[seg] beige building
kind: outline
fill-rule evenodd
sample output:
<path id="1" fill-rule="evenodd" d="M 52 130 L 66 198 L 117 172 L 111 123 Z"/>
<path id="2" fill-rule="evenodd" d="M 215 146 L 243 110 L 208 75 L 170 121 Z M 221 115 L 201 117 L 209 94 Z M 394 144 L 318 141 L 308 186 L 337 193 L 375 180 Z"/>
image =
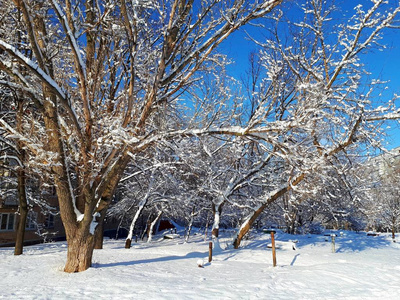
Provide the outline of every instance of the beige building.
<path id="1" fill-rule="evenodd" d="M 0 169 L 0 188 L 2 192 L 0 194 L 0 246 L 10 246 L 14 244 L 16 239 L 16 231 L 19 220 L 18 207 L 18 199 L 15 188 L 10 187 L 10 177 L 11 175 L 8 170 Z M 44 212 L 38 205 L 31 204 L 26 225 L 24 240 L 26 244 L 30 244 L 44 241 L 61 239 L 65 237 L 64 229 L 59 215 L 55 213 Z M 57 208 L 57 198 L 52 190 L 50 193 L 41 193 L 46 196 L 46 201 L 49 206 Z"/>

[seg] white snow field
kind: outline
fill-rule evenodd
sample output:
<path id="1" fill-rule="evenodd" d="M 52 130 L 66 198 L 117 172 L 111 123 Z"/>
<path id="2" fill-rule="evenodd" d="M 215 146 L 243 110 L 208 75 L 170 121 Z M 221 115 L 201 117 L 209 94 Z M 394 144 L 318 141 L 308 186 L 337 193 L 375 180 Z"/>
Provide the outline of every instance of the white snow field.
<path id="1" fill-rule="evenodd" d="M 272 267 L 272 250 L 266 247 L 270 242 L 270 234 L 253 234 L 252 239 L 244 241 L 242 249 L 237 250 L 231 249 L 214 252 L 213 262 L 208 263 L 208 241 L 204 241 L 202 235 L 193 236 L 187 244 L 182 238 L 166 240 L 156 236 L 151 243 L 135 243 L 131 249 L 124 249 L 124 240 L 105 240 L 104 250 L 95 250 L 92 268 L 84 272 L 72 274 L 67 274 L 62 271 L 66 256 L 66 242 L 60 242 L 25 247 L 24 255 L 14 257 L 12 248 L 0 248 L 0 298 L 5 299 L 382 299 L 400 299 L 400 245 L 391 241 L 389 235 L 367 236 L 365 232 L 357 233 L 344 231 L 336 237 L 336 253 L 332 253 L 330 238 L 320 235 L 301 235 L 292 236 L 282 233 L 276 233 L 277 251 L 277 267 Z M 197 267 L 198 261 L 204 259 L 204 268 Z M 222 248 L 227 244 L 228 238 L 220 240 Z M 297 240 L 296 250 L 292 250 L 292 240 Z"/>

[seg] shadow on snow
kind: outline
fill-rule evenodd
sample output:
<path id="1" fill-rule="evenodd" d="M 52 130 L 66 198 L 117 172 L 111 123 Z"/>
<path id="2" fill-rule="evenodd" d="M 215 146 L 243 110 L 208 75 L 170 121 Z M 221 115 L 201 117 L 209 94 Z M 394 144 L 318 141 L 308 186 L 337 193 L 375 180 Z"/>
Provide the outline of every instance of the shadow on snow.
<path id="1" fill-rule="evenodd" d="M 208 252 L 190 252 L 183 256 L 175 256 L 177 255 L 152 258 L 148 259 L 136 260 L 122 262 L 108 263 L 99 263 L 93 264 L 93 268 L 106 268 L 111 267 L 126 266 L 130 266 L 142 264 L 147 264 L 160 262 L 164 262 L 177 260 L 188 259 L 202 258 L 206 257 L 207 253 Z"/>
<path id="2" fill-rule="evenodd" d="M 391 239 L 385 234 L 378 236 L 367 236 L 365 232 L 358 233 L 354 232 L 346 232 L 342 237 L 337 231 L 335 239 L 336 253 L 353 252 L 358 252 L 370 249 L 383 249 L 394 244 Z M 331 237 L 322 235 L 292 235 L 284 233 L 276 234 L 275 240 L 277 244 L 281 244 L 290 243 L 295 241 L 295 247 L 299 249 L 309 246 L 320 247 L 331 247 Z M 271 242 L 270 236 L 264 236 L 262 239 L 246 240 L 241 248 L 246 249 L 266 248 Z M 285 247 L 288 249 L 280 249 L 280 251 L 285 250 L 290 250 L 289 247 Z"/>

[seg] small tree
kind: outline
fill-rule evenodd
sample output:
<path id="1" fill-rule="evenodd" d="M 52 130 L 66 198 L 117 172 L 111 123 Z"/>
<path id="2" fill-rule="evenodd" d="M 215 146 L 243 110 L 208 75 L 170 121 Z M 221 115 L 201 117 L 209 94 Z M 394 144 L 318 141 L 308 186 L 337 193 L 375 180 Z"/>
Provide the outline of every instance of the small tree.
<path id="1" fill-rule="evenodd" d="M 399 159 L 397 151 L 392 151 L 376 157 L 364 165 L 364 172 L 367 183 L 366 187 L 369 191 L 368 197 L 365 198 L 367 211 L 366 213 L 369 217 L 370 225 L 383 229 L 388 229 L 391 231 L 393 241 L 395 241 L 395 235 L 400 224 L 400 192 L 398 188 L 400 180 Z"/>

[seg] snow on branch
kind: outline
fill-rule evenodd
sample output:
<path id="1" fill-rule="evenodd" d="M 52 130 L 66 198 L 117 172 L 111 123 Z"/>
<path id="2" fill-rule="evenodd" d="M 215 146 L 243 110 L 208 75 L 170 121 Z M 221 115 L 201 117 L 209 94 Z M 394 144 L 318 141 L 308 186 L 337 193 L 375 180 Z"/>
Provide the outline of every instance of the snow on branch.
<path id="1" fill-rule="evenodd" d="M 13 155 L 9 155 L 5 154 L 7 155 L 0 156 L 0 160 L 12 159 L 17 162 L 20 167 L 23 167 L 23 165 L 21 161 L 18 156 Z"/>
<path id="2" fill-rule="evenodd" d="M 372 24 L 376 26 L 377 20 L 370 21 L 373 16 L 378 9 L 384 1 L 375 1 L 374 6 L 370 9 L 368 11 L 358 25 L 349 27 L 349 29 L 357 31 L 354 34 L 354 38 L 349 45 L 345 45 L 343 39 L 339 42 L 344 45 L 347 51 L 343 56 L 330 79 L 327 86 L 328 89 L 332 87 L 333 84 L 346 64 L 359 53 L 374 41 L 382 30 L 390 25 L 400 10 L 400 7 L 398 7 L 391 13 L 387 13 L 386 17 L 382 20 L 379 20 L 379 24 L 375 28 L 369 35 L 364 42 L 360 43 L 360 41 L 363 32 L 369 30 Z"/>
<path id="3" fill-rule="evenodd" d="M 22 142 L 36 155 L 40 154 L 39 153 L 39 149 L 36 148 L 26 137 L 22 135 L 13 128 L 7 122 L 2 119 L 0 119 L 0 123 L 5 130 L 7 130 L 13 138 L 17 138 L 18 140 Z"/>
<path id="4" fill-rule="evenodd" d="M 60 7 L 56 0 L 51 0 L 52 4 L 58 16 L 61 23 L 65 30 L 68 40 L 71 44 L 75 59 L 77 60 L 78 64 L 79 72 L 82 76 L 81 80 L 84 79 L 86 80 L 86 70 L 85 65 L 82 58 L 78 44 L 70 27 L 69 27 L 67 19 L 64 13 Z"/>
<path id="5" fill-rule="evenodd" d="M 0 48 L 6 51 L 23 64 L 27 67 L 43 82 L 54 91 L 59 98 L 66 100 L 67 96 L 60 86 L 33 61 L 25 56 L 18 50 L 13 46 L 9 44 L 2 40 L 0 40 Z"/>
<path id="6" fill-rule="evenodd" d="M 6 51 L 20 62 L 27 67 L 38 77 L 40 81 L 46 84 L 55 94 L 60 100 L 64 107 L 68 113 L 75 127 L 75 132 L 82 141 L 82 136 L 80 130 L 80 126 L 77 115 L 74 110 L 69 101 L 68 95 L 54 80 L 33 61 L 22 54 L 18 49 L 2 40 L 0 40 L 0 48 Z M 19 79 L 21 77 L 19 73 L 13 70 Z M 39 101 L 39 96 L 37 99 L 36 96 L 34 100 Z"/>

